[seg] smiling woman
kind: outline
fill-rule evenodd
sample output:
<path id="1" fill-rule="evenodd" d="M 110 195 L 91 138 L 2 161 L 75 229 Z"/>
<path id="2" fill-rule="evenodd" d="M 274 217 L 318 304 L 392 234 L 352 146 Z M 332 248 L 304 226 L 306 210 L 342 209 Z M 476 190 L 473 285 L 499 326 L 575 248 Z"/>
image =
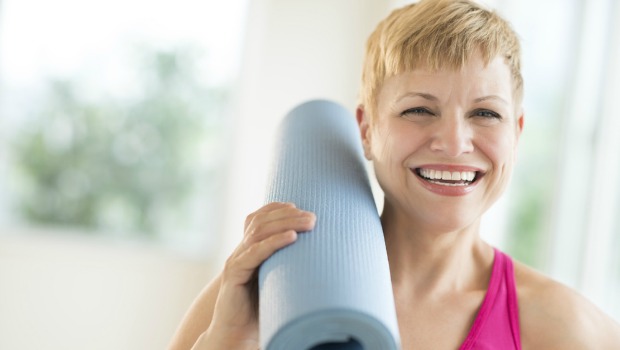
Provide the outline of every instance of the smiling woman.
<path id="1" fill-rule="evenodd" d="M 235 134 L 222 132 L 236 143 L 223 151 L 212 144 L 205 151 L 216 163 L 221 156 L 231 163 L 225 197 L 212 208 L 196 202 L 194 219 L 209 211 L 225 224 L 213 236 L 224 245 L 206 244 L 203 232 L 188 233 L 183 245 L 203 256 L 213 249 L 223 261 L 241 239 L 243 218 L 261 204 L 267 166 L 268 144 L 278 120 L 294 104 L 312 98 L 330 98 L 355 111 L 364 41 L 379 20 L 397 5 L 409 4 L 410 0 L 342 1 L 250 1 L 248 21 L 244 21 L 245 1 L 158 1 L 0 0 L 0 215 L 0 348 L 84 349 L 162 348 L 204 279 L 204 265 L 167 270 L 178 261 L 177 256 L 162 257 L 157 248 L 150 260 L 134 250 L 105 253 L 99 241 L 78 228 L 79 239 L 66 241 L 66 229 L 54 230 L 45 225 L 40 234 L 24 235 L 26 222 L 18 217 L 16 188 L 31 189 L 32 183 L 15 170 L 16 157 L 7 143 L 24 126 L 47 115 L 52 123 L 40 123 L 30 148 L 73 155 L 68 149 L 79 133 L 106 119 L 98 108 L 113 100 L 115 105 L 104 110 L 117 116 L 105 120 L 107 136 L 119 136 L 109 155 L 118 165 L 134 164 L 146 154 L 154 168 L 146 168 L 147 177 L 131 179 L 142 187 L 168 176 L 161 158 L 147 151 L 162 143 L 158 129 L 120 113 L 118 104 L 135 107 L 159 75 L 140 76 L 134 63 L 158 61 L 137 54 L 144 43 L 168 72 L 175 48 L 209 48 L 193 72 L 200 85 L 226 85 L 242 55 L 238 54 L 241 31 L 248 26 L 234 116 Z M 613 0 L 486 0 L 510 21 L 522 39 L 526 87 L 523 98 L 526 124 L 519 138 L 519 156 L 512 185 L 480 224 L 481 237 L 514 257 L 585 293 L 598 306 L 620 320 L 620 259 L 616 251 L 620 240 L 620 182 L 609 180 L 620 178 L 620 118 L 615 118 L 620 90 L 620 2 Z M 464 176 L 478 182 L 475 188 L 488 188 L 493 164 L 449 164 L 450 183 L 436 160 L 415 160 L 401 173 L 415 189 L 429 184 L 446 187 L 462 186 Z M 427 100 L 389 112 L 408 129 L 422 128 L 416 120 L 430 119 L 429 129 L 444 121 L 446 114 L 436 108 L 448 99 L 435 92 L 436 101 Z M 121 227 L 139 216 L 121 187 L 104 199 L 101 220 Z M 91 187 L 82 172 L 70 171 L 57 174 L 55 194 L 72 199 Z M 491 99 L 461 113 L 473 118 L 506 118 Z M 24 150 L 34 167 L 58 165 L 49 154 Z M 450 132 L 480 136 L 480 125 L 469 120 Z M 168 247 L 179 243 L 180 229 L 161 234 Z M 66 116 L 77 110 L 88 113 L 76 129 Z M 47 85 L 49 77 L 71 79 L 73 96 L 63 84 Z M 47 198 L 30 197 L 39 207 L 50 207 Z M 51 203 L 58 211 L 82 208 L 74 203 L 65 207 Z M 65 99 L 64 109 L 51 102 L 53 95 Z M 134 230 L 108 228 L 117 237 Z M 83 152 L 100 151 L 100 147 L 79 149 Z M 377 201 L 381 208 L 382 192 L 377 188 Z M 104 168 L 95 177 L 119 168 Z M 129 133 L 115 134 L 127 124 Z M 168 95 L 185 101 L 186 94 Z M 203 226 L 188 219 L 183 225 Z M 451 315 L 433 314 L 449 321 Z M 127 179 L 126 171 L 115 174 Z M 154 206 L 153 214 L 163 207 Z"/>

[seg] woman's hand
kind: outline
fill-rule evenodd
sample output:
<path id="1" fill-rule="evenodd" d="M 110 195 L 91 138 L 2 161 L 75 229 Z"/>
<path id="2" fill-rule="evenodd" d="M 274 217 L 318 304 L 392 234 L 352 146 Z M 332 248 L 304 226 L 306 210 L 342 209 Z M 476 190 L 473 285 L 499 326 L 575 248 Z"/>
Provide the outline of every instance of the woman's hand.
<path id="1" fill-rule="evenodd" d="M 193 349 L 210 349 L 216 344 L 221 344 L 214 348 L 223 348 L 232 349 L 243 348 L 258 349 L 258 327 L 257 312 L 258 288 L 257 273 L 259 265 L 278 250 L 296 241 L 298 232 L 310 231 L 314 227 L 316 218 L 313 213 L 297 209 L 293 203 L 269 203 L 248 216 L 245 222 L 244 239 L 227 260 L 222 273 L 219 291 L 216 302 L 212 321 L 206 333 L 202 335 Z M 209 343 L 208 347 L 202 347 L 201 343 Z"/>

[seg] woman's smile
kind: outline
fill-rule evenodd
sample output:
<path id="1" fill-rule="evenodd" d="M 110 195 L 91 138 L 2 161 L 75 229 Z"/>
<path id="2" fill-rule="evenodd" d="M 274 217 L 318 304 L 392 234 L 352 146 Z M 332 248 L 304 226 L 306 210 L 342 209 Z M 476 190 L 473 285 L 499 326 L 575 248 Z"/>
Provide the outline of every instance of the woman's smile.
<path id="1" fill-rule="evenodd" d="M 434 165 L 426 165 L 414 168 L 410 168 L 411 172 L 419 179 L 425 188 L 434 193 L 447 196 L 458 196 L 465 195 L 474 190 L 479 181 L 485 174 L 483 171 L 474 167 L 450 165 L 436 164 Z"/>

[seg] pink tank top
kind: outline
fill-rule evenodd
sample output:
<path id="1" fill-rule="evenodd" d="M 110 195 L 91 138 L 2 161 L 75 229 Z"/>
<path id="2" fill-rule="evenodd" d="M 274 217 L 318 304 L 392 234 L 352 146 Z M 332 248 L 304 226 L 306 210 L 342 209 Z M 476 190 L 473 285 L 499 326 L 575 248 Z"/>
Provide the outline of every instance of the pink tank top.
<path id="1" fill-rule="evenodd" d="M 513 266 L 511 258 L 495 248 L 495 254 L 492 272 L 487 292 L 471 329 L 460 350 L 489 350 L 493 349 L 512 350 L 521 350 L 518 308 Z"/>

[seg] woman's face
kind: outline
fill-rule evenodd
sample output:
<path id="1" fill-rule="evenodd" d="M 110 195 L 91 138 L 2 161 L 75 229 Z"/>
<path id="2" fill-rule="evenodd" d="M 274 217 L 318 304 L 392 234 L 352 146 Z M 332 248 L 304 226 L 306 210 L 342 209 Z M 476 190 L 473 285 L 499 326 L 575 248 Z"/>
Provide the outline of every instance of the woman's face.
<path id="1" fill-rule="evenodd" d="M 496 201 L 507 185 L 515 159 L 517 143 L 523 124 L 521 109 L 513 99 L 512 80 L 509 68 L 499 56 L 485 67 L 481 58 L 475 57 L 460 70 L 447 70 L 431 71 L 423 68 L 387 78 L 378 94 L 375 119 L 370 121 L 361 107 L 357 113 L 366 157 L 373 161 L 377 178 L 385 194 L 385 211 L 390 211 L 391 216 L 421 229 L 440 231 L 455 231 L 477 223 L 482 214 Z"/>

